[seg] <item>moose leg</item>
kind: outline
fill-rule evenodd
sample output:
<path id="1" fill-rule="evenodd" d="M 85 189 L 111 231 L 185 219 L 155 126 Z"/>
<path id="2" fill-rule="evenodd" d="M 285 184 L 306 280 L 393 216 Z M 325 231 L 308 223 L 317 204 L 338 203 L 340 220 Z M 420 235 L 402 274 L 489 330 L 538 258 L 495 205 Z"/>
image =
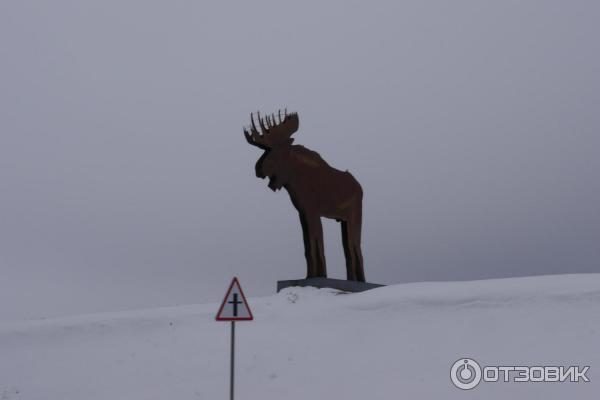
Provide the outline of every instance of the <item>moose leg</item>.
<path id="1" fill-rule="evenodd" d="M 324 245 L 322 223 L 319 215 L 310 215 L 307 219 L 309 229 L 309 238 L 311 242 L 311 254 L 315 267 L 316 277 L 326 277 L 326 265 L 324 253 Z"/>
<path id="2" fill-rule="evenodd" d="M 359 207 L 357 211 L 352 214 L 348 221 L 342 221 L 342 239 L 346 261 L 347 279 L 351 280 L 364 282 L 365 280 L 363 265 L 363 260 L 360 242 L 361 242 L 361 211 Z"/>
<path id="3" fill-rule="evenodd" d="M 314 222 L 314 230 L 315 236 L 314 241 L 315 253 L 317 264 L 317 277 L 327 277 L 326 264 L 324 252 L 324 242 L 322 225 L 321 218 L 317 216 Z"/>
<path id="4" fill-rule="evenodd" d="M 363 263 L 363 258 L 361 248 L 361 221 L 359 218 L 358 221 L 355 221 L 352 227 L 353 231 L 351 235 L 354 252 L 355 262 L 356 279 L 361 282 L 365 282 L 365 277 Z"/>
<path id="5" fill-rule="evenodd" d="M 354 254 L 353 247 L 350 240 L 348 232 L 348 227 L 349 223 L 346 221 L 341 221 L 342 241 L 343 245 L 346 264 L 347 276 L 347 280 L 354 281 L 356 280 L 356 277 L 354 265 Z"/>
<path id="6" fill-rule="evenodd" d="M 323 243 L 323 232 L 320 217 L 317 215 L 312 215 L 304 213 L 300 213 L 300 218 L 303 231 L 303 235 L 305 251 L 305 255 L 307 263 L 307 278 L 320 277 L 326 277 L 326 268 Z"/>
<path id="7" fill-rule="evenodd" d="M 307 278 L 316 277 L 316 265 L 312 256 L 312 252 L 311 248 L 312 246 L 312 242 L 310 236 L 310 232 L 309 225 L 306 216 L 301 211 L 299 215 L 303 233 L 303 239 L 305 252 L 305 256 L 307 264 Z"/>

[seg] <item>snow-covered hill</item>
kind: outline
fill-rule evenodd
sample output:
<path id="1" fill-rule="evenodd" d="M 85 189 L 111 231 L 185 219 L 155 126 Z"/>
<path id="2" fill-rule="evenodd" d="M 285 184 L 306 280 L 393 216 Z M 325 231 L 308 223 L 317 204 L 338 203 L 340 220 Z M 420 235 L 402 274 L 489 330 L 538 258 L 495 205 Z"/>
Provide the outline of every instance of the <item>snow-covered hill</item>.
<path id="1" fill-rule="evenodd" d="M 359 294 L 346 294 L 309 288 L 291 288 L 273 296 L 249 299 L 256 321 L 237 324 L 237 399 L 254 399 L 489 399 L 592 399 L 600 390 L 600 273 L 446 283 L 421 283 L 390 286 Z M 47 320 L 24 321 L 0 325 L 0 399 L 57 400 L 225 399 L 228 395 L 229 324 L 213 321 L 218 303 L 139 311 L 102 314 Z M 459 390 L 451 384 L 449 370 L 454 361 L 467 355 L 485 365 L 589 365 L 589 383 L 482 383 L 471 391 Z"/>

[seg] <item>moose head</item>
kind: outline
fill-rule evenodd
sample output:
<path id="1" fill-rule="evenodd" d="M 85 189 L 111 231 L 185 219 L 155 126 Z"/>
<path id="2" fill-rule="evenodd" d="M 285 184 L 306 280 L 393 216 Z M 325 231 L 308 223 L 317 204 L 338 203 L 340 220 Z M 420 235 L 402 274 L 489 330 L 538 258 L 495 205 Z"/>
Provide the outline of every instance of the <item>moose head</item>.
<path id="1" fill-rule="evenodd" d="M 262 118 L 257 111 L 257 116 L 260 128 L 262 133 L 259 133 L 256 127 L 253 114 L 251 112 L 251 123 L 250 132 L 244 127 L 244 134 L 249 144 L 259 147 L 265 151 L 256 164 L 255 169 L 257 178 L 269 178 L 269 187 L 274 191 L 282 188 L 289 180 L 290 166 L 287 162 L 290 155 L 291 145 L 294 140 L 291 135 L 298 130 L 299 124 L 298 113 L 288 113 L 286 108 L 282 117 L 281 109 L 278 111 L 277 116 L 274 114 Z"/>

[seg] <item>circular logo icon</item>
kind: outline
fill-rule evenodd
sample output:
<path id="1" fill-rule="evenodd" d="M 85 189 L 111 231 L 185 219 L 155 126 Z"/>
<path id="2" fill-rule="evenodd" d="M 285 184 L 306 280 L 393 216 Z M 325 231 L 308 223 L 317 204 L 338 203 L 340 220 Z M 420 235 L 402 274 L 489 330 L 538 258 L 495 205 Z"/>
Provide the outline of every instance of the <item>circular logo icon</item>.
<path id="1" fill-rule="evenodd" d="M 452 383 L 458 388 L 464 390 L 472 389 L 478 385 L 482 377 L 482 373 L 480 365 L 472 359 L 468 358 L 461 358 L 454 363 L 451 368 L 450 375 Z"/>

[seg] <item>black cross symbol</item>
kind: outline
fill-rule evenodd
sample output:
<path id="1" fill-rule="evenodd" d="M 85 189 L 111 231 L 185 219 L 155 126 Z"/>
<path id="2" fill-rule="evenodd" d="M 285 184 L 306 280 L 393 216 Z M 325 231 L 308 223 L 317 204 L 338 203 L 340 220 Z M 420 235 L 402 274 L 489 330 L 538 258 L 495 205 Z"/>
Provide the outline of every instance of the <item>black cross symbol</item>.
<path id="1" fill-rule="evenodd" d="M 234 317 L 237 317 L 238 315 L 238 304 L 243 304 L 243 302 L 242 301 L 238 301 L 238 295 L 237 293 L 233 293 L 233 300 L 228 302 L 229 304 L 233 304 L 233 313 Z"/>

